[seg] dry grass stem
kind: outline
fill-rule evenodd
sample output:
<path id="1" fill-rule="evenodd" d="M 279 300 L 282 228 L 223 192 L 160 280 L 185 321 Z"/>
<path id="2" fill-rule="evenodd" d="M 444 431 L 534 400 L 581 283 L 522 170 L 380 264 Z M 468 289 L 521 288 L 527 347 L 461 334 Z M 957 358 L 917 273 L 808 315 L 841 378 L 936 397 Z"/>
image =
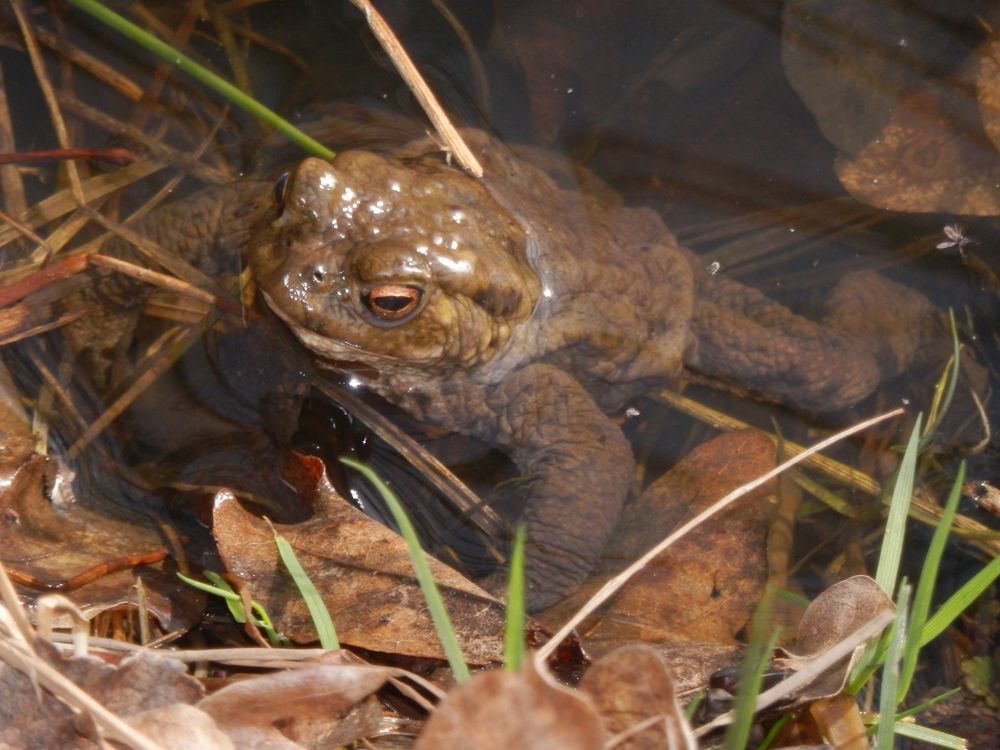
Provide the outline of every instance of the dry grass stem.
<path id="1" fill-rule="evenodd" d="M 37 420 L 52 414 L 52 399 L 57 400 L 66 414 L 70 417 L 78 428 L 82 430 L 86 429 L 88 422 L 80 413 L 74 400 L 67 391 L 60 378 L 56 377 L 35 352 L 29 350 L 28 355 L 32 364 L 47 387 L 37 399 L 35 415 Z"/>
<path id="2" fill-rule="evenodd" d="M 372 31 L 394 64 L 403 79 L 423 108 L 449 151 L 460 164 L 475 177 L 479 178 L 483 177 L 483 168 L 453 125 L 437 99 L 388 25 L 369 0 L 351 0 L 352 4 L 359 8 L 365 16 Z"/>
<path id="3" fill-rule="evenodd" d="M 196 25 L 205 14 L 204 0 L 194 0 L 187 5 L 185 14 L 177 28 L 172 30 L 159 24 L 158 20 L 139 3 L 134 4 L 133 9 L 137 16 L 144 18 L 148 24 L 158 27 L 163 38 L 167 39 L 175 49 L 179 49 L 187 45 Z M 173 66 L 165 62 L 160 62 L 144 92 L 144 99 L 147 104 L 159 100 L 163 87 L 172 74 Z M 154 108 L 143 105 L 136 113 L 135 126 L 140 130 L 152 114 Z"/>
<path id="4" fill-rule="evenodd" d="M 669 390 L 661 390 L 656 393 L 654 399 L 720 430 L 737 431 L 756 429 L 742 421 Z M 805 465 L 846 486 L 873 496 L 878 496 L 881 492 L 881 483 L 864 473 L 823 455 L 812 455 L 805 461 Z M 804 446 L 777 436 L 766 431 L 765 434 L 791 458 L 806 450 Z"/>
<path id="5" fill-rule="evenodd" d="M 506 525 L 494 509 L 485 503 L 459 478 L 429 451 L 370 405 L 347 390 L 325 379 L 321 379 L 313 385 L 320 391 L 342 405 L 374 431 L 376 435 L 393 448 L 442 494 L 449 500 L 458 511 L 468 516 L 469 520 L 491 538 L 502 538 L 505 533 Z"/>
<path id="6" fill-rule="evenodd" d="M 196 178 L 204 182 L 217 185 L 228 184 L 231 180 L 228 175 L 213 167 L 200 162 L 196 157 L 168 146 L 149 137 L 139 128 L 123 122 L 100 111 L 69 95 L 60 95 L 59 100 L 67 110 L 112 133 L 119 134 L 147 148 L 152 156 L 187 172 Z"/>
<path id="7" fill-rule="evenodd" d="M 0 599 L 16 626 L 17 632 L 26 643 L 32 642 L 36 634 L 25 611 L 18 595 L 2 561 L 0 561 Z"/>
<path id="8" fill-rule="evenodd" d="M 68 132 L 60 110 L 56 93 L 48 77 L 43 60 L 25 10 L 22 0 L 11 0 L 11 6 L 15 14 L 40 88 L 45 99 L 59 144 L 63 148 L 70 148 L 71 144 Z M 82 189 L 82 182 L 75 163 L 68 161 L 65 165 L 73 196 L 78 204 L 84 203 L 84 193 Z"/>
<path id="9" fill-rule="evenodd" d="M 110 256 L 97 254 L 88 256 L 91 264 L 113 270 L 140 281 L 201 300 L 212 306 L 217 306 L 222 303 L 215 295 L 185 280 L 148 269 Z"/>
<path id="10" fill-rule="evenodd" d="M 13 216 L 4 211 L 0 211 L 0 221 L 14 228 L 28 239 L 38 245 L 43 254 L 43 257 L 48 258 L 54 254 L 54 250 L 47 240 L 36 233 L 29 227 L 16 220 Z M 0 169 L 8 170 L 8 166 Z M 6 199 L 6 191 L 4 195 Z"/>
<path id="11" fill-rule="evenodd" d="M 736 489 L 681 526 L 624 570 L 604 584 L 585 605 L 572 616 L 555 635 L 534 654 L 539 671 L 544 669 L 546 660 L 564 639 L 588 616 L 615 594 L 627 581 L 656 557 L 686 535 L 690 531 L 740 498 L 750 493 L 787 469 L 803 461 L 809 456 L 832 445 L 849 436 L 902 413 L 903 409 L 897 409 L 861 422 L 837 433 L 812 446 L 805 451 L 791 458 L 754 480 Z"/>
<path id="12" fill-rule="evenodd" d="M 299 56 L 287 47 L 264 35 L 259 33 L 248 27 L 234 22 L 230 19 L 229 24 L 234 33 L 252 44 L 286 58 L 297 68 L 305 72 L 311 72 L 308 64 Z"/>
<path id="13" fill-rule="evenodd" d="M 166 251 L 153 241 L 121 223 L 112 220 L 83 205 L 80 210 L 107 229 L 133 245 L 137 251 L 175 276 L 203 289 L 211 289 L 215 287 L 214 280 L 177 255 Z"/>
<path id="14" fill-rule="evenodd" d="M 250 77 L 245 64 L 246 57 L 238 47 L 233 31 L 226 16 L 215 2 L 208 0 L 206 8 L 210 19 L 217 35 L 217 40 L 224 50 L 232 75 L 234 84 L 243 91 L 249 95 L 253 94 Z"/>
<path id="15" fill-rule="evenodd" d="M 163 169 L 165 164 L 152 160 L 142 160 L 127 167 L 92 177 L 84 181 L 82 187 L 85 204 L 118 190 L 138 180 Z M 48 222 L 64 216 L 77 208 L 78 204 L 74 200 L 70 190 L 63 190 L 33 205 L 21 219 L 24 224 L 36 229 Z M 18 239 L 22 234 L 12 227 L 0 226 L 0 248 Z"/>
<path id="16" fill-rule="evenodd" d="M 43 29 L 35 28 L 35 36 L 40 42 L 64 57 L 70 62 L 89 74 L 130 101 L 139 102 L 143 96 L 143 88 L 110 66 L 67 41 Z"/>
<path id="17" fill-rule="evenodd" d="M 116 419 L 177 360 L 190 345 L 201 336 L 202 330 L 173 327 L 164 332 L 149 348 L 156 353 L 150 356 L 144 356 L 136 369 L 148 366 L 128 387 L 84 432 L 70 447 L 66 452 L 66 457 L 70 459 L 76 458 L 84 448 Z M 169 347 L 165 354 L 160 355 L 159 350 Z"/>
<path id="18" fill-rule="evenodd" d="M 828 457 L 820 455 L 809 455 L 805 460 L 805 465 L 850 488 L 878 498 L 883 488 L 878 481 L 864 473 Z M 663 390 L 656 394 L 655 399 L 718 429 L 733 430 L 751 429 L 749 425 L 674 392 Z M 991 556 L 1000 555 L 1000 538 L 995 531 L 967 516 L 959 514 L 954 519 L 953 533 L 962 537 L 971 545 L 975 546 Z M 941 508 L 925 489 L 917 488 L 914 493 L 911 509 L 913 517 L 929 525 L 936 525 L 941 519 Z M 782 439 L 781 446 L 789 456 L 796 456 L 806 449 L 802 445 Z M 777 445 L 778 437 L 765 432 Z"/>
<path id="19" fill-rule="evenodd" d="M 85 310 L 78 310 L 65 313 L 54 319 L 43 323 L 39 323 L 27 329 L 23 329 L 16 324 L 23 321 L 6 321 L 7 314 L 16 308 L 6 308 L 0 316 L 0 346 L 4 346 L 57 329 L 83 317 L 89 311 Z M 16 307 L 19 312 L 23 312 L 24 304 Z"/>
<path id="20" fill-rule="evenodd" d="M 0 168 L 0 187 L 7 212 L 15 216 L 23 214 L 27 208 L 27 203 L 24 192 L 24 188 L 20 170 L 17 165 L 5 165 Z M 2 67 L 0 67 L 0 153 L 15 153 L 16 145 L 10 113 L 5 81 Z"/>
<path id="21" fill-rule="evenodd" d="M 80 231 L 89 223 L 89 218 L 84 214 L 75 211 L 70 217 L 49 234 L 46 240 L 47 247 L 42 245 L 32 253 L 24 267 L 25 269 L 40 268 L 49 262 L 53 256 L 67 246 Z M 95 208 L 101 207 L 107 199 L 107 196 L 94 201 Z M 100 247 L 96 245 L 95 252 Z M 108 234 L 102 235 L 106 239 Z M 85 252 L 81 248 L 78 252 Z"/>

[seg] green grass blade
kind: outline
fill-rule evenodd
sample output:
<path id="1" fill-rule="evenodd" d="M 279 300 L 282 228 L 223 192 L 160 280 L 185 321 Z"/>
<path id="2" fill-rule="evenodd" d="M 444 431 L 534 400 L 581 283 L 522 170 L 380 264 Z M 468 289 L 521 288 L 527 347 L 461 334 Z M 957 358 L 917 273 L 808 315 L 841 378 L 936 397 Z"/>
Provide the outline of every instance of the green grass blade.
<path id="1" fill-rule="evenodd" d="M 773 724 L 755 750 L 769 750 L 778 737 L 780 732 L 794 719 L 792 713 L 786 713 L 777 719 Z"/>
<path id="2" fill-rule="evenodd" d="M 242 599 L 229 583 L 218 574 L 212 571 L 207 570 L 203 570 L 202 574 L 207 578 L 220 594 L 224 600 L 231 615 L 236 622 L 243 624 L 251 617 L 251 613 L 247 613 L 244 607 Z"/>
<path id="3" fill-rule="evenodd" d="M 941 702 L 946 700 L 962 692 L 962 687 L 955 687 L 940 694 L 920 704 L 901 712 L 897 713 L 896 718 L 897 722 L 904 718 L 918 714 Z"/>
<path id="4" fill-rule="evenodd" d="M 961 351 L 961 347 L 953 310 L 949 309 L 949 319 L 953 348 L 953 352 L 941 376 L 936 384 L 928 417 L 923 443 L 929 444 L 937 427 L 949 409 L 958 381 Z"/>
<path id="5" fill-rule="evenodd" d="M 875 738 L 875 749 L 880 750 L 893 750 L 894 745 L 896 700 L 900 662 L 906 639 L 907 628 L 906 624 L 910 593 L 910 586 L 904 582 L 900 587 L 897 605 L 896 619 L 892 626 L 888 651 L 882 672 L 879 707 L 879 722 Z"/>
<path id="6" fill-rule="evenodd" d="M 764 672 L 769 664 L 773 650 L 779 636 L 779 630 L 774 630 L 768 638 L 767 632 L 772 610 L 773 592 L 768 589 L 757 608 L 752 621 L 750 642 L 745 652 L 739 678 L 739 684 L 732 708 L 734 720 L 727 728 L 724 739 L 724 747 L 728 750 L 742 750 L 746 748 L 753 723 L 756 700 L 759 694 Z"/>
<path id="7" fill-rule="evenodd" d="M 935 613 L 926 623 L 920 635 L 920 646 L 925 645 L 938 636 L 982 594 L 1000 575 L 1000 556 L 996 557 L 947 599 Z"/>
<path id="8" fill-rule="evenodd" d="M 271 110 L 243 92 L 232 84 L 213 73 L 182 53 L 108 8 L 96 0 L 67 0 L 72 4 L 144 48 L 180 69 L 222 96 L 231 103 L 246 110 L 252 115 L 282 134 L 308 152 L 324 159 L 332 159 L 335 154 Z"/>
<path id="9" fill-rule="evenodd" d="M 208 584 L 186 576 L 178 571 L 176 575 L 186 584 L 209 594 L 223 598 L 227 603 L 234 602 L 238 605 L 238 609 L 234 610 L 231 606 L 230 611 L 233 617 L 240 623 L 245 622 L 244 610 L 239 596 L 230 587 L 223 588 L 219 586 Z"/>
<path id="10" fill-rule="evenodd" d="M 965 750 L 968 746 L 966 740 L 944 732 L 903 721 L 899 721 L 894 724 L 897 736 L 905 737 L 929 744 L 953 750 Z"/>
<path id="11" fill-rule="evenodd" d="M 281 561 L 292 578 L 309 611 L 313 624 L 316 629 L 321 647 L 330 650 L 340 650 L 341 647 L 329 612 L 320 594 L 299 561 L 290 543 L 272 528 L 275 542 Z"/>
<path id="12" fill-rule="evenodd" d="M 916 667 L 921 645 L 921 634 L 927 619 L 938 573 L 939 565 L 943 555 L 946 543 L 962 492 L 966 471 L 966 463 L 962 462 L 925 556 L 918 584 L 915 590 L 913 604 L 902 662 L 902 666 L 897 697 L 897 705 L 902 702 L 910 686 Z"/>
<path id="13" fill-rule="evenodd" d="M 256 602 L 251 602 L 252 613 L 247 613 L 244 607 L 242 599 L 222 577 L 212 571 L 204 570 L 202 574 L 213 583 L 209 584 L 188 577 L 179 572 L 175 573 L 182 581 L 191 586 L 207 593 L 224 599 L 232 617 L 238 624 L 244 624 L 249 620 L 253 626 L 264 631 L 270 643 L 277 647 L 286 647 L 292 644 L 287 639 L 276 631 L 264 607 Z"/>
<path id="14" fill-rule="evenodd" d="M 921 428 L 922 415 L 918 415 L 897 473 L 893 489 L 876 575 L 876 581 L 891 598 L 895 589 L 905 536 L 906 523 L 910 506 L 915 479 Z"/>
<path id="15" fill-rule="evenodd" d="M 524 557 L 525 529 L 523 525 L 518 525 L 515 532 L 509 567 L 509 579 L 507 589 L 504 661 L 506 669 L 517 672 L 522 664 L 525 647 L 524 634 L 525 620 L 524 597 Z"/>
<path id="16" fill-rule="evenodd" d="M 406 542 L 419 585 L 424 596 L 439 639 L 457 682 L 463 682 L 469 679 L 469 670 L 462 654 L 455 630 L 452 625 L 413 526 L 394 493 L 370 467 L 353 459 L 341 457 L 340 461 L 347 466 L 359 472 L 378 490 L 393 516 L 394 520 Z"/>

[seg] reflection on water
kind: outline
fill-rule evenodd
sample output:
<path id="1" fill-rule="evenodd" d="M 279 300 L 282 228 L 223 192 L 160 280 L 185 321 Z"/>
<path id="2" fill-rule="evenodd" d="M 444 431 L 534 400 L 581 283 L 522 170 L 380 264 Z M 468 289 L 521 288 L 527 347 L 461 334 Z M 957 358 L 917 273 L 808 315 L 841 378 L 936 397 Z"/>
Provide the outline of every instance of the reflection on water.
<path id="1" fill-rule="evenodd" d="M 688 349 L 684 363 L 712 381 L 721 379 L 814 412 L 855 402 L 796 396 L 815 382 L 814 369 L 850 380 L 893 373 L 892 364 L 923 354 L 922 369 L 857 408 L 859 415 L 910 398 L 924 404 L 949 347 L 908 352 L 907 295 L 896 286 L 879 287 L 853 317 L 829 312 L 853 341 L 805 350 L 790 335 L 765 353 L 774 370 L 791 369 L 781 358 L 791 346 L 798 388 L 775 393 L 774 376 L 746 377 L 762 339 L 746 340 L 750 325 L 703 312 L 709 306 L 784 330 L 802 325 L 731 282 L 748 283 L 817 320 L 837 284 L 854 271 L 877 269 L 919 290 L 941 308 L 958 308 L 961 335 L 975 345 L 966 370 L 973 389 L 986 393 L 997 362 L 995 253 L 1000 189 L 1000 45 L 984 31 L 993 22 L 972 2 L 850 4 L 800 0 L 783 3 L 523 2 L 454 3 L 458 29 L 428 5 L 392 1 L 379 4 L 457 121 L 551 151 L 533 154 L 568 192 L 522 186 L 516 199 L 495 188 L 458 214 L 515 247 L 519 232 L 491 226 L 490 198 L 564 242 L 565 261 L 549 265 L 541 293 L 517 266 L 470 278 L 483 283 L 467 295 L 517 333 L 519 304 L 563 314 L 568 296 L 593 286 L 595 314 L 565 329 L 552 327 L 520 345 L 540 347 L 533 358 L 575 373 L 607 407 L 618 411 L 639 388 L 601 395 L 628 368 L 648 386 L 673 373 L 668 365 L 643 371 L 643 354 L 623 354 L 636 337 L 663 335 L 628 306 L 658 306 L 661 318 L 681 314 L 679 272 L 663 272 L 663 286 L 651 295 L 635 291 L 675 259 L 644 265 L 633 252 L 605 261 L 606 273 L 585 278 L 581 249 L 603 237 L 624 247 L 626 232 L 663 232 L 647 214 L 622 212 L 608 187 L 570 169 L 583 163 L 633 205 L 653 206 L 682 243 L 703 255 L 684 274 L 708 272 L 694 293 L 700 360 Z M 243 464 L 279 460 L 258 455 L 293 434 L 331 456 L 351 446 L 391 471 L 390 450 L 345 419 L 309 416 L 302 431 L 290 422 L 309 386 L 313 363 L 296 361 L 292 375 L 240 354 L 277 351 L 270 339 L 241 338 L 242 321 L 223 310 L 210 319 L 164 290 L 148 301 L 141 330 L 120 333 L 121 316 L 94 317 L 85 331 L 93 376 L 69 387 L 84 424 L 93 423 L 103 407 L 93 388 L 112 401 L 128 392 L 129 379 L 163 366 L 140 357 L 151 342 L 177 360 L 191 344 L 170 330 L 175 321 L 203 320 L 214 329 L 107 434 L 121 442 L 105 450 L 142 475 L 133 485 L 239 482 Z M 154 155 L 178 166 L 208 143 L 195 182 L 220 184 L 257 169 L 235 197 L 224 189 L 174 217 L 176 230 L 196 236 L 195 222 L 225 220 L 232 229 L 212 242 L 213 259 L 195 262 L 224 286 L 212 290 L 233 300 L 243 245 L 260 241 L 247 228 L 270 220 L 274 179 L 295 152 L 275 145 L 241 114 L 227 115 L 216 100 L 185 80 L 167 86 L 155 107 L 137 105 L 138 91 L 95 74 L 51 65 L 75 143 L 97 146 L 120 141 L 123 127 L 103 125 L 102 112 L 154 137 Z M 250 85 L 262 101 L 305 121 L 329 100 L 374 102 L 423 121 L 416 107 L 348 4 L 272 2 L 231 14 L 236 46 L 224 51 L 211 24 L 172 2 L 151 9 L 195 54 Z M 328 346 L 318 353 L 427 421 L 485 436 L 453 399 L 422 403 L 418 385 L 393 384 L 379 361 Z M 651 476 L 704 436 L 673 413 L 639 400 L 641 416 L 625 425 L 643 469 Z M 17 149 L 49 148 L 56 142 L 24 54 L 6 47 L 0 56 L 12 95 L 21 103 L 13 113 Z M 363 291 L 385 332 L 432 308 L 418 258 L 384 253 L 383 263 L 413 271 L 406 284 L 369 284 Z M 149 82 L 148 61 L 126 44 L 72 12 L 65 31 L 71 43 L 136 81 Z M 946 437 L 968 447 L 980 439 L 968 388 L 955 399 Z M 63 371 L 57 334 L 24 343 L 19 357 Z M 484 252 L 478 244 L 471 255 L 442 255 L 434 285 L 455 284 Z M 509 464 L 490 474 L 476 445 L 465 475 L 485 491 L 510 474 Z M 162 174 L 132 187 L 117 209 L 124 216 L 165 184 Z M 330 270 L 313 262 L 298 289 L 333 294 Z M 292 504 L 287 488 L 257 476 L 241 489 L 264 502 L 273 493 Z M 35 301 L 54 312 L 81 292 L 67 280 Z M 518 452 L 526 437 L 494 434 L 486 439 L 541 472 Z M 397 142 L 422 128 L 396 124 L 362 138 Z M 753 424 L 767 427 L 775 409 L 745 402 L 737 406 Z M 781 410 L 785 434 L 804 441 L 810 425 Z M 127 309 L 132 287 L 111 282 L 100 293 Z M 989 448 L 976 459 L 981 480 L 996 479 L 995 457 Z M 64 415 L 53 434 L 68 447 L 81 429 Z M 384 178 L 382 162 L 356 163 L 356 179 Z M 166 453 L 183 468 L 165 480 L 153 465 Z M 29 175 L 25 190 L 30 203 L 48 195 L 49 187 Z M 537 343 L 543 336 L 572 339 L 572 355 Z M 335 425 L 333 446 L 317 444 L 315 422 Z M 897 315 L 892 331 L 872 323 L 882 305 Z M 229 337 L 238 343 L 199 355 L 203 341 Z M 279 191 L 297 207 L 305 176 Z M 49 17 L 39 13 L 40 38 L 58 34 Z M 499 493 L 506 499 L 530 492 L 515 482 Z M 504 274 L 518 276 L 517 284 L 497 291 Z M 876 340 L 856 343 L 868 334 L 891 338 L 888 348 Z M 88 242 L 98 230 L 90 227 L 73 242 Z M 734 409 L 727 395 L 704 395 Z M 278 310 L 286 324 L 299 312 Z M 390 237 L 411 231 L 392 224 Z M 594 363 L 595 351 L 615 361 Z M 507 356 L 512 371 L 526 363 Z M 54 223 L 40 228 L 53 241 Z M 856 366 L 855 349 L 870 359 Z M 434 179 L 447 168 L 426 167 Z M 437 394 L 458 381 L 445 378 Z M 186 181 L 172 192 L 192 192 Z M 409 487 L 409 471 L 396 480 Z"/>

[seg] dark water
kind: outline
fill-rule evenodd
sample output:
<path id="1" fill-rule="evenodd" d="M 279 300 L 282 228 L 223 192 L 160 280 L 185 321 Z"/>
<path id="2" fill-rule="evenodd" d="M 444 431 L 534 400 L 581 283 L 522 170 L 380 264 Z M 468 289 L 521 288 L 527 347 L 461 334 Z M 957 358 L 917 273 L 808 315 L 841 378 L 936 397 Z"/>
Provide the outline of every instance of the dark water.
<path id="1" fill-rule="evenodd" d="M 449 5 L 475 52 L 474 58 L 432 3 L 401 1 L 378 4 L 457 122 L 489 129 L 504 140 L 544 146 L 587 165 L 634 204 L 656 207 L 682 242 L 703 254 L 706 264 L 805 311 L 813 309 L 848 268 L 878 268 L 958 312 L 960 331 L 990 383 L 995 383 L 997 332 L 999 211 L 968 214 L 976 194 L 1000 204 L 998 149 L 984 135 L 989 126 L 968 117 L 979 56 L 989 40 L 982 19 L 1000 22 L 988 2 L 873 3 L 855 14 L 835 11 L 837 3 L 713 2 L 456 2 Z M 304 118 L 317 102 L 341 100 L 375 104 L 419 118 L 419 109 L 364 26 L 360 14 L 345 2 L 271 2 L 232 16 L 233 21 L 271 38 L 276 46 L 249 45 L 247 70 L 259 99 L 292 118 Z M 894 183 L 894 196 L 914 194 L 905 210 L 850 195 L 836 170 L 865 152 L 913 91 L 936 88 L 965 97 L 946 112 L 945 125 L 904 135 L 896 159 L 880 178 Z M 51 147 L 55 139 L 29 64 L 20 49 L 0 50 L 19 150 Z M 45 3 L 36 3 L 37 21 L 42 28 L 63 28 L 71 41 L 137 80 L 148 80 L 150 60 L 130 44 L 66 7 L 54 17 Z M 643 419 L 626 427 L 654 468 L 662 468 L 710 433 L 676 414 L 641 401 Z M 309 410 L 299 441 L 330 457 L 347 445 L 370 457 L 377 441 L 343 411 L 320 398 Z M 218 137 L 221 160 L 236 174 L 253 169 L 264 135 L 243 115 L 235 112 Z M 741 409 L 749 421 L 765 427 L 776 413 L 790 437 L 806 440 L 810 424 L 798 414 L 695 391 L 725 409 Z M 135 118 L 136 106 L 85 74 L 74 73 L 73 95 L 119 117 Z M 857 407 L 855 415 L 874 413 L 879 407 L 924 400 L 936 373 L 924 372 Z M 219 102 L 174 73 L 188 100 L 169 106 L 169 118 L 210 120 Z M 190 50 L 222 71 L 230 71 L 210 22 L 200 20 Z M 99 148 L 122 138 L 74 118 L 74 140 Z M 971 458 L 975 479 L 1000 481 L 994 445 Z M 183 21 L 183 3 L 148 6 L 169 26 Z M 29 198 L 47 195 L 50 183 L 28 179 Z M 975 431 L 954 430 L 959 447 L 976 442 Z M 972 567 L 965 558 L 954 564 L 954 578 L 964 579 Z M 949 240 L 944 228 L 960 226 L 968 241 Z M 508 466 L 486 482 L 486 490 L 511 474 Z M 980 156 L 952 148 L 955 143 L 973 143 Z M 66 71 L 51 63 L 50 75 L 66 84 Z M 969 415 L 970 401 L 958 398 L 955 408 Z M 150 132 L 163 113 L 155 112 L 145 127 Z M 478 455 L 469 474 L 483 476 Z"/>

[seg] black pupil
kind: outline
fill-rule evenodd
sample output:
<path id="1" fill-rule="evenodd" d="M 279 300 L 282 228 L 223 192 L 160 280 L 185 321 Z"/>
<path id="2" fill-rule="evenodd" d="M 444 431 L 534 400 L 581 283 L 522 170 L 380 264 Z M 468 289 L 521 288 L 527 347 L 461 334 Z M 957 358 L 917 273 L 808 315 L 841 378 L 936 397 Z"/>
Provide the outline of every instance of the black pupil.
<path id="1" fill-rule="evenodd" d="M 403 309 L 412 302 L 412 298 L 407 296 L 381 296 L 374 299 L 374 303 L 381 309 L 390 312 L 397 312 Z"/>
<path id="2" fill-rule="evenodd" d="M 284 207 L 285 193 L 289 177 L 289 173 L 285 171 L 277 180 L 274 187 L 274 198 L 279 207 Z"/>

